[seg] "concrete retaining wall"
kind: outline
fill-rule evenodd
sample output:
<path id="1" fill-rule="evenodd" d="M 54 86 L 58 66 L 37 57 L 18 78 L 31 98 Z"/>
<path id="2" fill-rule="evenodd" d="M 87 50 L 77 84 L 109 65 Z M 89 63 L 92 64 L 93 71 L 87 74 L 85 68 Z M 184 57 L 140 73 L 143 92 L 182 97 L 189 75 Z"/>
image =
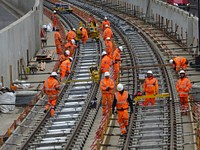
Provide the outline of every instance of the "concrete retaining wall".
<path id="1" fill-rule="evenodd" d="M 5 0 L 8 2 L 13 5 L 17 8 L 21 10 L 22 12 L 26 13 L 32 9 L 35 4 L 35 0 Z"/>
<path id="2" fill-rule="evenodd" d="M 114 7 L 118 7 L 123 10 L 122 7 L 126 9 L 124 10 L 130 12 L 138 17 L 142 18 L 148 22 L 156 24 L 165 28 L 168 26 L 169 32 L 173 33 L 176 32 L 177 36 L 184 41 L 185 41 L 188 47 L 194 47 L 198 45 L 198 18 L 193 16 L 187 12 L 180 9 L 174 6 L 168 4 L 159 0 L 105 0 L 106 3 L 112 3 Z M 194 53 L 197 54 L 197 48 L 193 48 Z M 119 6 L 114 6 L 117 4 Z"/>
<path id="3" fill-rule="evenodd" d="M 13 79 L 14 80 L 18 78 L 18 67 L 17 62 L 22 58 L 24 58 L 25 62 L 27 61 L 27 50 L 28 48 L 30 57 L 33 57 L 36 52 L 36 50 L 39 50 L 40 46 L 40 36 L 39 31 L 42 20 L 42 3 L 44 3 L 40 0 L 9 0 L 16 3 L 20 1 L 19 5 L 24 8 L 26 7 L 30 9 L 29 2 L 26 1 L 34 1 L 34 5 L 32 5 L 33 9 L 34 10 L 31 10 L 25 15 L 21 18 L 0 31 L 0 74 L 4 79 L 4 86 L 8 86 L 9 88 L 10 82 L 10 75 L 9 66 L 12 65 L 13 77 L 12 75 Z"/>

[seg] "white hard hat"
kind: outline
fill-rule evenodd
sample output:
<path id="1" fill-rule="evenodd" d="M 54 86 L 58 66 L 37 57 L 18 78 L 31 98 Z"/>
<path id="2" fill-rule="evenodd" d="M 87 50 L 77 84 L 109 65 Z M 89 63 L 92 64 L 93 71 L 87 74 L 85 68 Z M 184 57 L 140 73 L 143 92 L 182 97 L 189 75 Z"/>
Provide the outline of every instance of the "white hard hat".
<path id="1" fill-rule="evenodd" d="M 183 70 L 182 70 L 178 73 L 180 74 L 184 73 L 185 75 L 185 71 Z"/>
<path id="2" fill-rule="evenodd" d="M 73 39 L 71 39 L 72 44 L 75 44 L 75 40 Z"/>
<path id="3" fill-rule="evenodd" d="M 106 55 L 107 53 L 108 52 L 104 51 L 102 52 L 102 56 Z"/>
<path id="4" fill-rule="evenodd" d="M 56 13 L 56 10 L 54 10 L 53 13 Z"/>
<path id="5" fill-rule="evenodd" d="M 55 72 L 53 72 L 52 71 L 51 76 L 57 76 L 59 75 Z"/>
<path id="6" fill-rule="evenodd" d="M 120 51 L 123 51 L 123 47 L 121 46 L 118 47 Z"/>
<path id="7" fill-rule="evenodd" d="M 171 64 L 173 64 L 173 59 L 170 59 L 169 62 Z"/>
<path id="8" fill-rule="evenodd" d="M 73 59 L 72 56 L 71 58 L 70 56 L 69 59 L 72 63 Z"/>
<path id="9" fill-rule="evenodd" d="M 83 27 L 78 28 L 81 30 Z"/>
<path id="10" fill-rule="evenodd" d="M 70 55 L 70 51 L 68 50 L 66 50 L 65 53 L 66 55 Z"/>
<path id="11" fill-rule="evenodd" d="M 106 40 L 110 40 L 110 37 L 107 37 Z"/>
<path id="12" fill-rule="evenodd" d="M 108 23 L 107 25 L 106 23 L 105 27 L 109 27 Z"/>
<path id="13" fill-rule="evenodd" d="M 120 82 L 117 86 L 117 90 L 120 91 L 122 91 L 123 90 L 123 86 Z"/>
<path id="14" fill-rule="evenodd" d="M 74 28 L 71 30 L 76 31 L 76 29 Z"/>
<path id="15" fill-rule="evenodd" d="M 107 17 L 105 15 L 104 19 L 107 20 Z"/>
<path id="16" fill-rule="evenodd" d="M 47 25 L 42 25 L 42 28 L 45 29 L 47 28 Z"/>
<path id="17" fill-rule="evenodd" d="M 153 74 L 154 73 L 150 70 L 146 72 L 149 74 Z"/>
<path id="18" fill-rule="evenodd" d="M 110 76 L 110 73 L 109 72 L 105 72 L 104 75 L 106 77 Z"/>

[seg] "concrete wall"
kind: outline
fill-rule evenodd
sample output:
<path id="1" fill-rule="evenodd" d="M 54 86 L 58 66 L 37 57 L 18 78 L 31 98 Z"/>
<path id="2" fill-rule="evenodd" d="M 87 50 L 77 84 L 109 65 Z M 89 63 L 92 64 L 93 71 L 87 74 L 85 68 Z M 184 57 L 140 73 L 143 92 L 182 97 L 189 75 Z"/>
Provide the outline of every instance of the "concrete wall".
<path id="1" fill-rule="evenodd" d="M 159 0 L 104 0 L 108 3 L 116 4 L 120 5 L 120 8 L 123 7 L 130 11 L 131 10 L 136 16 L 144 19 L 148 22 L 152 23 L 163 24 L 163 28 L 164 26 L 165 28 L 168 23 L 168 26 L 172 28 L 170 32 L 176 32 L 178 35 L 180 39 L 187 39 L 187 46 L 189 47 L 198 45 L 198 18 L 193 16 L 187 12 L 180 9 L 174 6 L 168 4 Z M 197 53 L 197 49 L 193 47 L 194 53 Z"/>
<path id="2" fill-rule="evenodd" d="M 35 2 L 33 10 L 31 10 L 25 15 L 18 20 L 0 31 L 0 76 L 3 76 L 4 80 L 4 86 L 9 86 L 10 84 L 10 75 L 9 66 L 12 65 L 13 77 L 12 75 L 13 79 L 14 80 L 18 78 L 18 67 L 17 62 L 23 57 L 26 63 L 27 58 L 27 54 L 26 52 L 28 48 L 30 57 L 33 57 L 36 52 L 36 50 L 39 50 L 40 46 L 40 36 L 39 32 L 40 26 L 42 23 L 42 8 L 43 8 L 41 0 L 31 0 Z M 30 8 L 29 3 L 25 0 L 18 0 L 20 1 L 24 3 L 23 7 L 27 7 L 24 5 L 26 4 L 28 8 Z M 16 0 L 16 4 L 19 1 L 17 0 Z"/>
<path id="3" fill-rule="evenodd" d="M 21 10 L 21 11 L 26 13 L 32 9 L 35 4 L 35 0 L 5 0 L 8 2 L 13 5 L 17 8 Z"/>

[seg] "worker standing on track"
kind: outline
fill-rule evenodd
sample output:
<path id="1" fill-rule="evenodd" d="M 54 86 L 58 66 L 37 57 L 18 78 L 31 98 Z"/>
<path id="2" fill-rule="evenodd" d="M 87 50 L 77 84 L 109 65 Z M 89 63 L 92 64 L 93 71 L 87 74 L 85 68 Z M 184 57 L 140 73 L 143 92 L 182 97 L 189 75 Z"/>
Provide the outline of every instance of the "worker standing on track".
<path id="1" fill-rule="evenodd" d="M 73 29 L 69 31 L 66 35 L 66 39 L 69 43 L 72 39 L 76 40 L 76 29 L 74 27 Z"/>
<path id="2" fill-rule="evenodd" d="M 57 23 L 57 18 L 56 11 L 54 9 L 53 14 L 51 18 L 53 26 L 53 31 L 57 30 L 56 29 Z"/>
<path id="3" fill-rule="evenodd" d="M 70 57 L 72 57 L 75 51 L 78 46 L 75 44 L 75 40 L 73 39 L 71 39 L 71 41 L 66 43 L 65 46 L 64 44 L 65 49 L 70 51 Z"/>
<path id="4" fill-rule="evenodd" d="M 48 99 L 48 103 L 46 104 L 46 108 L 44 112 L 46 113 L 47 111 L 50 107 L 51 105 L 51 109 L 50 112 L 51 116 L 54 116 L 55 111 L 55 107 L 58 96 L 58 95 L 60 88 L 59 83 L 57 79 L 58 76 L 56 72 L 52 72 L 50 76 L 44 83 L 43 88 L 44 93 L 46 94 Z"/>
<path id="5" fill-rule="evenodd" d="M 158 94 L 159 90 L 158 81 L 154 76 L 153 78 L 153 73 L 150 69 L 148 72 L 147 70 L 147 77 L 144 82 L 143 85 L 143 92 L 147 93 L 146 94 L 146 96 L 150 95 L 154 95 Z M 151 103 L 151 106 L 154 106 L 155 102 L 155 98 L 146 98 L 144 102 L 143 103 L 144 106 L 148 106 L 149 103 Z"/>
<path id="6" fill-rule="evenodd" d="M 64 52 L 64 56 L 62 53 L 62 56 L 61 54 L 59 58 L 60 64 L 64 61 L 69 58 L 70 52 L 71 51 L 67 50 Z"/>
<path id="7" fill-rule="evenodd" d="M 175 58 L 170 60 L 170 62 L 169 60 L 170 64 L 174 64 L 173 65 L 174 70 L 178 73 L 181 69 L 182 70 L 186 71 L 188 64 L 188 62 L 186 58 L 181 56 L 177 56 L 179 57 L 175 57 Z"/>
<path id="8" fill-rule="evenodd" d="M 61 36 L 59 32 L 61 30 L 57 29 L 56 30 L 55 34 L 54 32 L 54 37 L 56 48 L 56 53 L 60 55 L 60 54 L 64 53 L 62 51 L 62 47 L 61 44 L 62 46 L 62 41 Z"/>
<path id="9" fill-rule="evenodd" d="M 88 34 L 87 30 L 83 27 L 78 28 L 80 29 L 82 36 L 82 40 L 83 44 L 86 44 L 86 42 L 88 39 Z"/>
<path id="10" fill-rule="evenodd" d="M 111 41 L 113 37 L 113 33 L 110 27 L 108 27 L 110 26 L 106 24 L 105 27 L 105 29 L 103 33 L 103 40 L 105 41 L 107 37 L 110 37 Z"/>
<path id="11" fill-rule="evenodd" d="M 110 22 L 108 21 L 107 17 L 105 17 L 103 22 L 102 23 L 102 30 L 104 31 L 106 27 L 105 28 L 106 25 L 110 26 Z"/>
<path id="12" fill-rule="evenodd" d="M 176 89 L 178 93 L 180 99 L 181 109 L 181 110 L 186 111 L 188 110 L 188 94 L 189 90 L 193 87 L 192 86 L 190 79 L 187 78 L 184 70 L 181 70 L 179 74 L 180 74 L 180 78 L 177 82 L 176 85 Z"/>
<path id="13" fill-rule="evenodd" d="M 110 74 L 109 72 L 105 72 L 104 75 L 104 79 L 102 79 L 100 83 L 100 87 L 102 94 L 102 114 L 105 115 L 110 112 L 112 106 L 113 98 L 113 97 L 114 81 L 110 78 Z"/>
<path id="14" fill-rule="evenodd" d="M 117 91 L 114 95 L 114 98 L 112 106 L 112 114 L 114 114 L 115 108 L 116 105 L 118 117 L 118 121 L 120 128 L 121 134 L 123 135 L 127 133 L 128 120 L 129 118 L 128 111 L 129 105 L 130 107 L 130 114 L 134 113 L 133 112 L 133 102 L 130 96 L 127 91 L 125 91 L 123 86 L 120 82 L 117 86 Z"/>
<path id="15" fill-rule="evenodd" d="M 112 61 L 113 58 L 113 44 L 110 38 L 111 37 L 107 37 L 105 43 L 107 55 L 109 56 Z"/>
<path id="16" fill-rule="evenodd" d="M 60 72 L 61 82 L 64 78 L 65 80 L 65 77 L 69 75 L 71 72 L 71 63 L 73 60 L 72 56 L 71 58 L 70 56 L 69 58 L 62 62 L 62 64 L 60 66 Z"/>
<path id="17" fill-rule="evenodd" d="M 101 73 L 109 72 L 110 70 L 110 66 L 111 68 L 112 61 L 105 51 L 103 51 L 102 54 L 101 67 L 100 66 Z"/>
<path id="18" fill-rule="evenodd" d="M 114 71 L 114 78 L 113 76 L 114 80 L 117 80 L 118 79 L 118 75 L 120 71 L 120 67 L 121 57 L 120 51 L 121 53 L 123 51 L 123 47 L 121 46 L 119 46 L 114 52 L 113 57 Z"/>

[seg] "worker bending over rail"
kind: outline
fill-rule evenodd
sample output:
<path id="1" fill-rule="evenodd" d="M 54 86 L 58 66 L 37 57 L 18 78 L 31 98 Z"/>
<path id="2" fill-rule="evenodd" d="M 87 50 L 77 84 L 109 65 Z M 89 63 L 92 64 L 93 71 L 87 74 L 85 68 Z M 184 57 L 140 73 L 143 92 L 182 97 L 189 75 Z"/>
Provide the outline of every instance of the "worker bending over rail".
<path id="1" fill-rule="evenodd" d="M 192 86 L 190 79 L 187 78 L 184 70 L 181 70 L 179 74 L 180 74 L 180 78 L 177 82 L 176 85 L 176 89 L 178 93 L 180 99 L 181 109 L 181 110 L 186 112 L 188 109 L 188 94 L 189 90 L 193 87 Z"/>
<path id="2" fill-rule="evenodd" d="M 153 76 L 153 72 L 150 70 L 148 71 L 147 72 L 147 76 L 143 84 L 143 92 L 145 92 L 146 96 L 150 95 L 154 95 L 158 94 L 159 88 L 158 84 L 158 80 Z M 143 103 L 144 106 L 148 106 L 149 103 L 151 103 L 151 106 L 154 106 L 155 102 L 155 98 L 146 98 Z"/>
<path id="3" fill-rule="evenodd" d="M 56 72 L 52 72 L 50 76 L 48 78 L 44 83 L 43 88 L 43 90 L 46 95 L 48 99 L 48 103 L 46 104 L 46 108 L 44 112 L 46 113 L 49 108 L 51 107 L 50 113 L 52 117 L 53 116 L 54 116 L 55 111 L 55 107 L 58 96 L 58 95 L 60 88 L 59 83 L 57 79 L 58 75 Z"/>
<path id="4" fill-rule="evenodd" d="M 118 121 L 120 128 L 121 134 L 123 135 L 127 133 L 128 119 L 129 119 L 128 110 L 129 105 L 130 107 L 130 114 L 134 113 L 133 112 L 133 103 L 131 98 L 127 91 L 125 91 L 123 86 L 120 82 L 117 86 L 117 91 L 114 95 L 114 100 L 112 106 L 112 114 L 114 114 L 115 108 L 116 106 L 117 110 L 118 117 Z"/>
<path id="5" fill-rule="evenodd" d="M 174 69 L 177 73 L 181 70 L 182 70 L 186 71 L 188 64 L 188 62 L 186 58 L 181 56 L 177 56 L 179 57 L 176 57 L 170 60 L 169 63 L 172 64 Z"/>
<path id="6" fill-rule="evenodd" d="M 113 98 L 113 97 L 114 81 L 110 78 L 110 74 L 109 72 L 105 72 L 104 76 L 104 80 L 103 78 L 100 83 L 100 87 L 102 94 L 102 114 L 105 115 L 110 112 L 112 106 Z"/>

